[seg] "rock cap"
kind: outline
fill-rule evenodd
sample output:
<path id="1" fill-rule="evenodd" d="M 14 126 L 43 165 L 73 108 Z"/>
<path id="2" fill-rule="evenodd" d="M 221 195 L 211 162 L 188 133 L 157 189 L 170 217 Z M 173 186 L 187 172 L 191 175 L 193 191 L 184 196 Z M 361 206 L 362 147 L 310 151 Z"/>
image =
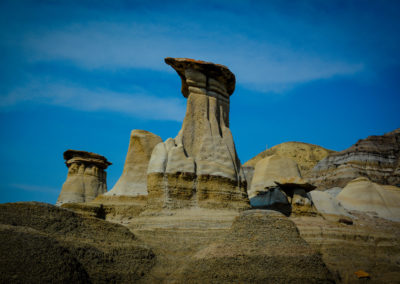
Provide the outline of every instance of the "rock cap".
<path id="1" fill-rule="evenodd" d="M 233 73 L 226 66 L 209 62 L 198 60 L 191 59 L 187 58 L 175 58 L 167 57 L 164 62 L 174 68 L 182 80 L 182 93 L 184 97 L 188 97 L 189 93 L 188 85 L 186 81 L 187 77 L 185 70 L 192 69 L 200 72 L 220 82 L 224 85 L 229 96 L 234 92 L 235 88 L 235 77 Z"/>
<path id="2" fill-rule="evenodd" d="M 303 189 L 307 192 L 314 190 L 317 187 L 315 186 L 304 179 L 299 177 L 290 177 L 286 178 L 281 178 L 275 181 L 274 182 L 284 191 L 292 189 L 299 188 Z"/>
<path id="3" fill-rule="evenodd" d="M 108 161 L 105 157 L 95 153 L 85 151 L 77 150 L 73 150 L 69 149 L 64 152 L 63 156 L 66 161 L 67 168 L 68 167 L 73 163 L 78 163 L 93 164 L 97 166 L 102 169 L 106 169 L 109 165 L 112 165 L 112 163 Z"/>

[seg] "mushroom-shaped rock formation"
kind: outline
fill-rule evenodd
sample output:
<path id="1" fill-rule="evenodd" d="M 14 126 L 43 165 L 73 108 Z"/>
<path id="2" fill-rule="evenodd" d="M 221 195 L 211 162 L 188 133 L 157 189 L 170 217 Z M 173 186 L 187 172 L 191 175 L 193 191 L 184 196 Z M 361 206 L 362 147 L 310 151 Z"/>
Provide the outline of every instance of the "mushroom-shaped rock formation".
<path id="1" fill-rule="evenodd" d="M 275 181 L 278 181 L 283 178 L 288 178 L 293 180 L 293 182 L 297 181 L 299 184 L 301 181 L 301 175 L 297 163 L 293 160 L 286 157 L 282 157 L 278 155 L 272 155 L 262 159 L 256 164 L 249 192 L 250 199 L 251 198 L 259 194 L 257 193 L 263 192 L 267 189 L 276 187 Z"/>
<path id="2" fill-rule="evenodd" d="M 60 206 L 65 203 L 78 203 L 91 201 L 99 195 L 105 193 L 107 190 L 106 175 L 105 169 L 112 164 L 103 156 L 93 153 L 84 151 L 72 150 L 68 150 L 64 152 L 65 162 L 68 168 L 68 173 L 66 181 L 64 183 L 56 204 Z"/>
<path id="3" fill-rule="evenodd" d="M 310 197 L 307 193 L 316 188 L 302 178 L 296 162 L 290 158 L 282 157 L 278 155 L 274 155 L 261 159 L 256 165 L 249 193 L 250 197 L 251 205 L 256 208 L 276 209 L 289 216 L 292 212 L 299 214 L 315 213 Z"/>
<path id="4" fill-rule="evenodd" d="M 147 169 L 152 152 L 155 146 L 163 140 L 160 137 L 150 132 L 142 130 L 132 130 L 130 137 L 130 141 L 122 175 L 113 188 L 104 195 L 130 196 L 147 195 Z"/>
<path id="5" fill-rule="evenodd" d="M 235 77 L 226 66 L 206 62 L 181 58 L 166 58 L 165 62 L 175 69 L 182 81 L 182 93 L 187 99 L 187 109 L 181 130 L 175 139 L 170 138 L 156 146 L 152 154 L 148 169 L 148 178 L 147 187 L 149 195 L 149 205 L 157 207 L 176 208 L 196 206 L 210 208 L 248 208 L 248 202 L 245 177 L 235 149 L 233 138 L 229 126 L 229 107 L 230 99 L 235 87 Z"/>

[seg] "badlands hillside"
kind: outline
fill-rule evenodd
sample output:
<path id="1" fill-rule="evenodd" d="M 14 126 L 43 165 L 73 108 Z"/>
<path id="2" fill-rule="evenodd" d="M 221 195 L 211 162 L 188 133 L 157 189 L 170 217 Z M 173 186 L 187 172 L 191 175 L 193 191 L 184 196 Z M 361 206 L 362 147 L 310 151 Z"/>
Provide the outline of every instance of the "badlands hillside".
<path id="1" fill-rule="evenodd" d="M 187 111 L 181 129 L 177 135 L 164 141 L 157 135 L 144 130 L 133 130 L 130 135 L 130 142 L 123 171 L 117 183 L 107 192 L 106 170 L 111 164 L 103 155 L 77 150 L 67 150 L 64 154 L 68 173 L 56 205 L 33 202 L 0 204 L 0 283 L 289 283 L 400 283 L 400 203 L 399 172 L 400 129 L 381 136 L 373 136 L 360 140 L 348 149 L 336 152 L 314 145 L 298 142 L 287 142 L 268 149 L 242 165 L 237 154 L 234 141 L 229 127 L 229 103 L 235 88 L 235 76 L 223 65 L 183 58 L 166 58 L 165 62 L 177 72 L 182 82 L 182 94 L 187 100 Z"/>

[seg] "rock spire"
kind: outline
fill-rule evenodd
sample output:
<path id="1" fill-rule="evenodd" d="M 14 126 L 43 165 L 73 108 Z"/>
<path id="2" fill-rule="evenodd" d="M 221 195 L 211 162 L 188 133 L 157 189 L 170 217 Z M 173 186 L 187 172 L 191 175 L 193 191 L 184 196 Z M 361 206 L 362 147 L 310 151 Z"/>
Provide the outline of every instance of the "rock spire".
<path id="1" fill-rule="evenodd" d="M 229 125 L 229 109 L 230 99 L 235 87 L 235 77 L 226 66 L 184 58 L 166 58 L 165 62 L 176 70 L 182 81 L 182 93 L 187 100 L 187 108 L 182 127 L 175 139 L 170 138 L 155 147 L 149 163 L 147 188 L 149 193 L 149 200 L 154 206 L 174 208 L 197 206 L 211 208 L 245 208 L 249 207 L 246 189 L 246 183 L 241 164 L 238 158 Z"/>
<path id="2" fill-rule="evenodd" d="M 113 188 L 104 195 L 130 196 L 147 195 L 147 168 L 153 150 L 156 145 L 163 141 L 160 137 L 150 132 L 143 130 L 132 130 L 130 137 L 130 141 L 128 151 L 125 162 L 123 172 L 120 178 Z"/>
<path id="3" fill-rule="evenodd" d="M 93 153 L 84 151 L 72 150 L 68 150 L 64 152 L 65 162 L 68 168 L 68 175 L 57 201 L 56 205 L 61 205 L 64 203 L 75 203 L 91 201 L 99 195 L 105 193 L 107 190 L 106 175 L 105 169 L 112 164 L 103 156 Z"/>

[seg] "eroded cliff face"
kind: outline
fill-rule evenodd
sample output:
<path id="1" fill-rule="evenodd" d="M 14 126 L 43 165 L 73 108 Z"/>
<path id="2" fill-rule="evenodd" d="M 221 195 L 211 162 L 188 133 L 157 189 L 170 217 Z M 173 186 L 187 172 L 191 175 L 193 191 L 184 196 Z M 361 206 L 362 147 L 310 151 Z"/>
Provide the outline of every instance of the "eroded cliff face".
<path id="1" fill-rule="evenodd" d="M 369 136 L 368 138 L 360 140 L 354 145 L 343 151 L 331 154 L 316 165 L 309 176 L 313 183 L 322 189 L 336 187 L 344 187 L 350 181 L 358 177 L 368 177 L 371 181 L 382 184 L 395 185 L 400 184 L 400 128 L 381 136 Z"/>
<path id="2" fill-rule="evenodd" d="M 182 93 L 188 99 L 186 115 L 181 130 L 175 139 L 169 139 L 155 147 L 149 163 L 147 186 L 151 206 L 173 208 L 198 206 L 212 208 L 219 207 L 236 208 L 245 208 L 249 207 L 246 189 L 246 182 L 240 162 L 238 158 L 229 125 L 229 99 L 235 88 L 235 76 L 224 66 L 190 59 L 166 58 L 166 63 L 176 70 L 182 81 Z"/>
<path id="3" fill-rule="evenodd" d="M 103 156 L 91 152 L 72 150 L 67 150 L 64 154 L 65 162 L 68 168 L 68 175 L 57 201 L 56 205 L 60 206 L 65 203 L 75 203 L 91 201 L 99 195 L 105 193 L 107 190 L 106 174 L 105 170 L 111 163 Z"/>

